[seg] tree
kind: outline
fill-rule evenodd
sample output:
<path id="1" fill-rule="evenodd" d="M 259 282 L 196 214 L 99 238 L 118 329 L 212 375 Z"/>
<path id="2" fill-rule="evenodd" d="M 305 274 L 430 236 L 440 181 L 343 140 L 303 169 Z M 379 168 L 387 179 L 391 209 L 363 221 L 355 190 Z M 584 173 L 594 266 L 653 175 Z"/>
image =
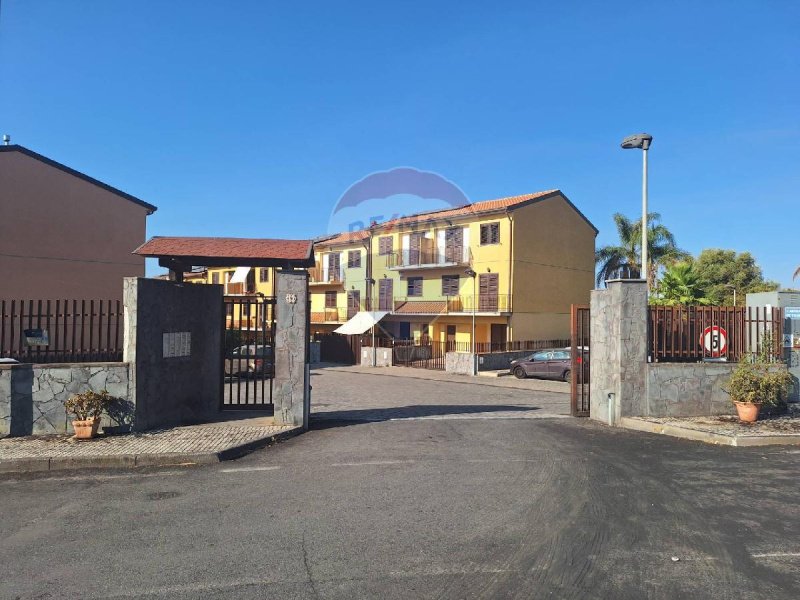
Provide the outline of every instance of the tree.
<path id="1" fill-rule="evenodd" d="M 764 280 L 762 271 L 751 254 L 747 252 L 738 253 L 734 250 L 714 249 L 705 249 L 693 262 L 693 266 L 708 296 L 714 304 L 723 305 L 733 305 L 733 290 L 736 289 L 737 305 L 744 305 L 746 292 L 775 291 L 781 286 L 776 282 Z"/>
<path id="2" fill-rule="evenodd" d="M 652 303 L 673 306 L 709 305 L 713 302 L 707 297 L 701 281 L 693 266 L 691 261 L 676 263 L 666 268 L 657 288 L 657 292 L 652 298 Z"/>
<path id="3" fill-rule="evenodd" d="M 618 212 L 613 217 L 619 235 L 619 244 L 602 247 L 596 251 L 596 262 L 600 267 L 596 278 L 597 286 L 603 285 L 606 280 L 616 278 L 641 278 L 641 221 L 629 219 Z M 691 256 L 676 246 L 674 235 L 661 222 L 661 214 L 648 212 L 648 286 L 654 287 L 659 269 Z"/>

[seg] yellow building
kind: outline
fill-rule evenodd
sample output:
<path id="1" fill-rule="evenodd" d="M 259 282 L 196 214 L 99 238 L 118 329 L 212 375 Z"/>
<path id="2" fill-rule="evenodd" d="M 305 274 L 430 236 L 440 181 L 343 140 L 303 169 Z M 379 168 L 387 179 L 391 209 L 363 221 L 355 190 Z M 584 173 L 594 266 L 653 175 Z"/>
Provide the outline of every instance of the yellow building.
<path id="1" fill-rule="evenodd" d="M 224 286 L 224 295 L 229 296 L 250 296 L 261 294 L 268 296 L 274 295 L 274 268 L 270 267 L 259 268 L 243 267 L 211 267 L 207 269 L 205 283 L 214 284 L 220 284 Z"/>
<path id="2" fill-rule="evenodd" d="M 594 281 L 594 249 L 597 230 L 559 190 L 549 191 L 475 203 L 462 207 L 401 217 L 361 231 L 340 234 L 315 243 L 316 267 L 311 270 L 312 332 L 331 331 L 361 309 L 388 312 L 379 325 L 395 338 L 470 343 L 475 318 L 475 342 L 501 344 L 508 341 L 568 339 L 570 304 L 587 304 Z"/>

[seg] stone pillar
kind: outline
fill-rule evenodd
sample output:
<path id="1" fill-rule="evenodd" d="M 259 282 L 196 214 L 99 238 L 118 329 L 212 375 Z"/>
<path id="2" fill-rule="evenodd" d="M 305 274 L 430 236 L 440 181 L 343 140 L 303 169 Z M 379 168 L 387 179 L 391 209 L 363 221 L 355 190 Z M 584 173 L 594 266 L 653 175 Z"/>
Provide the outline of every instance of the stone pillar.
<path id="1" fill-rule="evenodd" d="M 607 290 L 593 290 L 591 294 L 590 357 L 591 403 L 590 412 L 591 418 L 613 425 L 623 416 L 645 416 L 649 414 L 647 386 L 647 286 L 644 280 L 612 280 L 607 282 Z"/>
<path id="2" fill-rule="evenodd" d="M 310 392 L 307 354 L 308 350 L 308 275 L 306 271 L 287 271 L 281 270 L 276 272 L 276 320 L 275 347 L 275 373 L 273 389 L 274 416 L 276 424 L 300 426 L 307 430 L 310 410 Z"/>

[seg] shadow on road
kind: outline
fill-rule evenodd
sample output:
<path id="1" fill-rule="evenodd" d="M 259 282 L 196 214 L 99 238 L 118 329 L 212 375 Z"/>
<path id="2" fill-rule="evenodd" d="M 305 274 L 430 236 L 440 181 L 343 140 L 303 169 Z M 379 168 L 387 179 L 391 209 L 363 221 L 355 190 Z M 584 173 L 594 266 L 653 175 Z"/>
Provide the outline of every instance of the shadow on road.
<path id="1" fill-rule="evenodd" d="M 521 412 L 539 410 L 539 407 L 511 405 L 445 405 L 426 404 L 399 407 L 346 410 L 312 413 L 310 429 L 323 429 L 367 422 L 376 422 L 438 416 L 506 412 Z"/>

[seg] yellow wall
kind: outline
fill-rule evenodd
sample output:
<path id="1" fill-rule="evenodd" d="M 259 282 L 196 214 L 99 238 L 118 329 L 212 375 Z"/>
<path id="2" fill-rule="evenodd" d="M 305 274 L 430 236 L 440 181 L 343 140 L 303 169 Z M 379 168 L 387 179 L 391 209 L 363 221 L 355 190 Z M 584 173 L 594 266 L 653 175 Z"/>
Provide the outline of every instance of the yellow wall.
<path id="1" fill-rule="evenodd" d="M 557 196 L 521 208 L 513 212 L 513 238 L 514 252 L 513 275 L 513 313 L 511 319 L 512 340 L 569 338 L 569 317 L 571 304 L 588 304 L 590 291 L 594 286 L 594 273 L 595 231 L 562 197 Z"/>
<path id="2" fill-rule="evenodd" d="M 256 291 L 267 296 L 274 296 L 274 290 L 275 269 L 271 267 L 267 267 L 268 273 L 268 281 L 264 282 L 260 282 L 260 277 L 261 267 L 254 267 L 255 273 L 255 281 Z M 216 273 L 219 277 L 219 284 L 222 285 L 225 281 L 225 273 L 230 271 L 231 277 L 236 267 L 209 267 L 206 276 L 206 283 L 213 284 L 213 274 Z"/>
<path id="3" fill-rule="evenodd" d="M 345 245 L 328 246 L 321 244 L 315 245 L 315 261 L 321 270 L 323 265 L 327 263 L 327 255 L 331 253 L 340 253 L 340 260 L 345 276 L 344 284 L 340 283 L 323 283 L 310 286 L 311 308 L 312 313 L 325 311 L 325 293 L 331 291 L 337 292 L 337 308 L 347 309 L 347 291 L 356 290 L 360 292 L 361 307 L 363 310 L 367 297 L 366 273 L 367 257 L 367 251 L 362 242 L 353 242 Z M 361 267 L 357 268 L 347 267 L 348 253 L 352 250 L 358 250 L 361 254 Z"/>

